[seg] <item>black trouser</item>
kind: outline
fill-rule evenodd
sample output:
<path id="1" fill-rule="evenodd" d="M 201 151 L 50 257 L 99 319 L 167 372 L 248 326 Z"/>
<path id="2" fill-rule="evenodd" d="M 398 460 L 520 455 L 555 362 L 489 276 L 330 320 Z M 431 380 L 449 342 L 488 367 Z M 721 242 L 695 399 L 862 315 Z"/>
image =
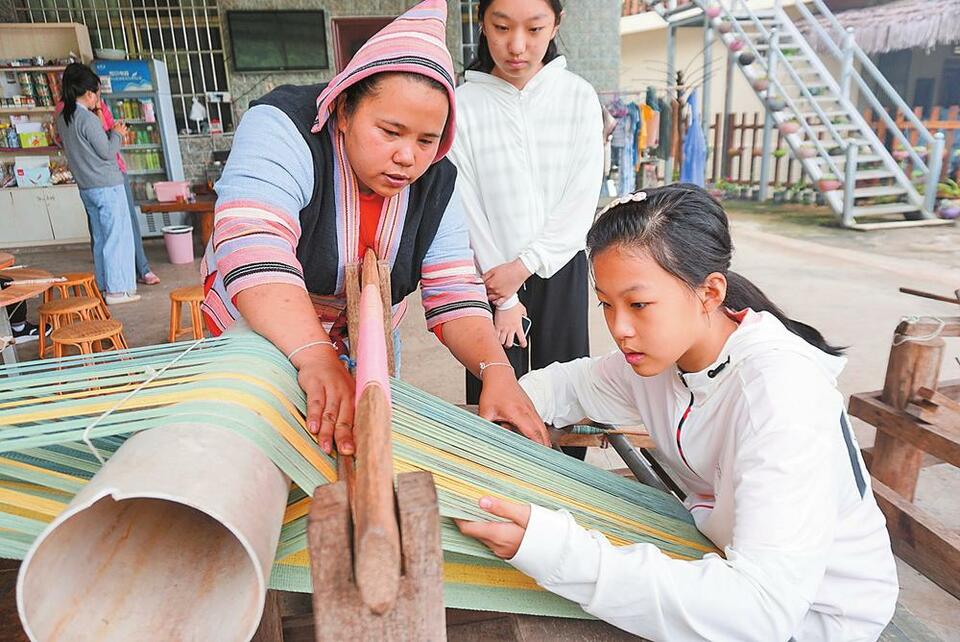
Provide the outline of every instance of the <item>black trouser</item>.
<path id="1" fill-rule="evenodd" d="M 11 326 L 16 325 L 20 325 L 26 321 L 27 311 L 26 301 L 21 301 L 21 302 L 9 305 L 6 308 L 9 320 Z"/>
<path id="2" fill-rule="evenodd" d="M 521 303 L 525 306 L 531 322 L 527 349 L 517 346 L 505 350 L 518 378 L 530 371 L 545 367 L 555 362 L 564 362 L 589 355 L 587 264 L 585 253 L 580 251 L 564 267 L 547 280 L 532 274 L 518 293 Z M 478 404 L 482 383 L 468 371 L 466 375 L 466 404 Z M 566 454 L 584 460 L 587 449 L 580 446 L 562 449 Z"/>

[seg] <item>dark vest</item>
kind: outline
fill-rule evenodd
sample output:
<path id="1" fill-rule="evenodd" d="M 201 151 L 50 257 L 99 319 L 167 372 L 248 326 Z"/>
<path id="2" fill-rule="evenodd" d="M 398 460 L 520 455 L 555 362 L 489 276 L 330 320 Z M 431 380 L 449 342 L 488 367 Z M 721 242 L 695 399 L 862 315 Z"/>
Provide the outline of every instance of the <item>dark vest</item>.
<path id="1" fill-rule="evenodd" d="M 339 262 L 333 177 L 334 156 L 332 143 L 327 132 L 310 133 L 317 114 L 316 99 L 326 85 L 318 84 L 306 86 L 283 85 L 251 103 L 251 107 L 262 104 L 274 106 L 289 117 L 308 145 L 313 159 L 315 182 L 311 201 L 300 212 L 301 235 L 297 250 L 297 257 L 303 267 L 305 283 L 309 292 L 322 295 L 335 294 Z M 435 237 L 455 185 L 456 167 L 449 161 L 444 159 L 429 168 L 410 188 L 409 203 L 396 259 L 391 272 L 392 301 L 395 305 L 417 288 L 420 282 L 422 262 Z"/>

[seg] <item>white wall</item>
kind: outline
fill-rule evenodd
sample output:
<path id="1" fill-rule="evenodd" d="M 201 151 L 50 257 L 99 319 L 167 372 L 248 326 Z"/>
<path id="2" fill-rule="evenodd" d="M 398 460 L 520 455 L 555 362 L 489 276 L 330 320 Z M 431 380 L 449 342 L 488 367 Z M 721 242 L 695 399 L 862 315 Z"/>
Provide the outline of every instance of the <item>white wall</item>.
<path id="1" fill-rule="evenodd" d="M 649 31 L 621 35 L 620 89 L 624 91 L 643 90 L 649 84 L 661 91 L 666 87 L 667 39 L 667 29 Z M 676 66 L 678 70 L 689 70 L 684 76 L 700 85 L 703 74 L 703 27 L 677 29 Z M 711 84 L 711 110 L 713 114 L 722 113 L 726 88 L 726 67 L 727 49 L 718 40 L 712 47 Z M 734 69 L 733 99 L 731 111 L 735 113 L 744 112 L 751 113 L 761 111 L 762 106 L 740 69 Z"/>

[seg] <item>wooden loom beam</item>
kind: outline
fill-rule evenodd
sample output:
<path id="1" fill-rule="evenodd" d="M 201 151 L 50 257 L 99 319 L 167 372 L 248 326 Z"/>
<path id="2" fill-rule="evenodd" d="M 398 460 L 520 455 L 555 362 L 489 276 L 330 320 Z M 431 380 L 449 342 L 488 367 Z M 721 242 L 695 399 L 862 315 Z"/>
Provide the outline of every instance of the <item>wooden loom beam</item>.
<path id="1" fill-rule="evenodd" d="M 445 640 L 442 562 L 438 503 L 432 476 L 428 473 L 409 473 L 398 476 L 396 498 L 393 484 L 391 411 L 388 375 L 394 372 L 389 265 L 368 249 L 360 271 L 356 265 L 346 266 L 346 288 L 351 357 L 357 365 L 358 387 L 354 425 L 356 452 L 353 457 L 338 456 L 339 482 L 316 488 L 308 519 L 308 541 L 313 589 L 315 635 L 317 640 L 369 639 L 388 640 Z"/>
<path id="2" fill-rule="evenodd" d="M 868 459 L 874 496 L 885 517 L 894 553 L 956 597 L 960 597 L 960 537 L 913 503 L 920 469 L 931 455 L 941 461 L 960 467 L 960 406 L 956 382 L 938 382 L 945 345 L 943 336 L 960 336 L 960 318 L 932 322 L 905 321 L 898 325 L 891 348 L 883 391 L 851 395 L 848 412 L 877 428 L 876 441 Z"/>

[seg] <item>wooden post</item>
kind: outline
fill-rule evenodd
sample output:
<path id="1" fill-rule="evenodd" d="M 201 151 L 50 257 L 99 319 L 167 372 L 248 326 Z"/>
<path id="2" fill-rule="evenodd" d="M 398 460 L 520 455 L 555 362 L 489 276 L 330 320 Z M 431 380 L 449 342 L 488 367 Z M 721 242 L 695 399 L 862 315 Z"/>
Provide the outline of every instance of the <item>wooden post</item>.
<path id="1" fill-rule="evenodd" d="M 345 289 L 347 301 L 347 311 L 349 346 L 349 354 L 351 361 L 356 362 L 356 338 L 358 334 L 359 316 L 360 285 L 359 272 L 359 265 L 355 263 L 348 263 L 345 267 Z"/>
<path id="2" fill-rule="evenodd" d="M 390 376 L 396 376 L 396 368 L 393 336 L 392 299 L 391 279 L 389 262 L 381 260 L 377 264 L 379 275 L 379 284 L 384 314 L 384 329 L 387 353 L 388 372 Z"/>
<path id="3" fill-rule="evenodd" d="M 259 627 L 250 642 L 283 642 L 284 637 L 282 625 L 281 612 L 278 592 L 272 589 L 267 591 L 263 613 Z"/>
<path id="4" fill-rule="evenodd" d="M 922 341 L 913 340 L 907 335 L 895 334 L 888 363 L 883 391 L 881 398 L 884 402 L 902 411 L 921 387 L 936 390 L 945 346 L 944 340 L 938 338 Z M 923 450 L 878 430 L 873 451 L 873 467 L 870 474 L 909 501 L 913 500 L 923 455 Z"/>
<path id="5" fill-rule="evenodd" d="M 343 482 L 317 487 L 311 507 L 308 528 L 308 543 L 311 559 L 315 640 L 337 642 L 344 640 L 413 641 L 442 641 L 446 639 L 443 599 L 443 576 L 438 507 L 435 488 L 429 472 L 399 474 L 397 492 L 402 533 L 404 570 L 395 607 L 382 615 L 371 613 L 361 599 L 352 572 L 350 507 Z"/>

